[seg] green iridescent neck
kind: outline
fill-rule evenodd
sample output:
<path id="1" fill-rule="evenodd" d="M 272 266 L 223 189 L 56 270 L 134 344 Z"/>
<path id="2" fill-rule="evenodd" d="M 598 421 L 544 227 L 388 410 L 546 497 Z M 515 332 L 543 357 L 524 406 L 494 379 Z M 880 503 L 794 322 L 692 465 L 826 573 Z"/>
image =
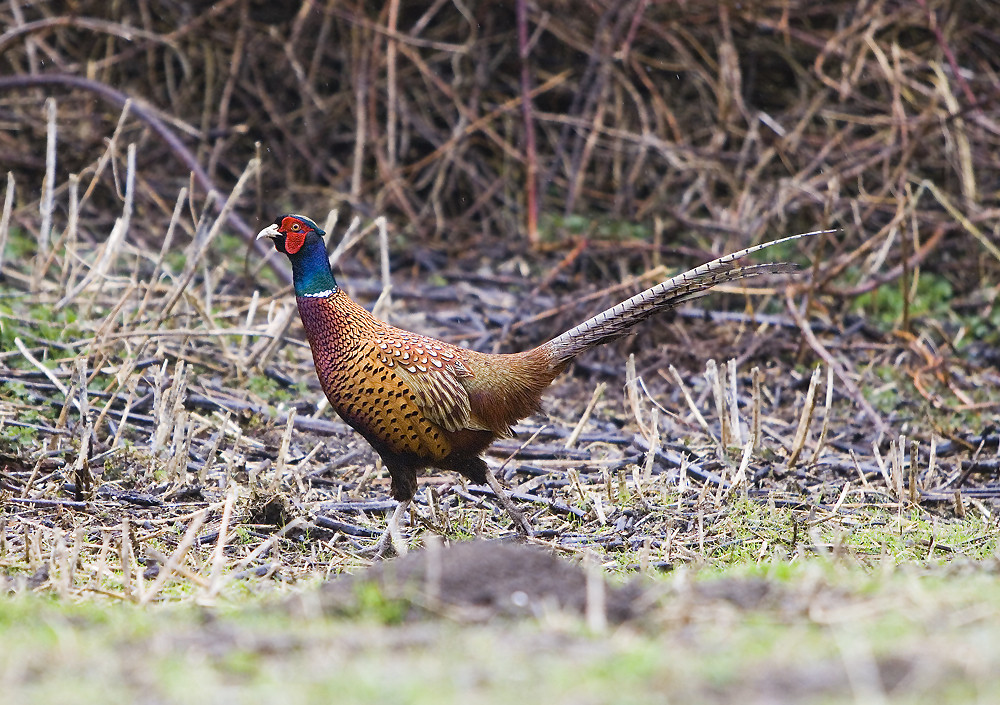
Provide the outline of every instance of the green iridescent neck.
<path id="1" fill-rule="evenodd" d="M 318 237 L 308 237 L 301 249 L 293 255 L 289 256 L 293 271 L 293 283 L 296 296 L 312 296 L 329 291 L 335 291 L 338 287 L 330 266 L 328 257 L 322 239 Z"/>

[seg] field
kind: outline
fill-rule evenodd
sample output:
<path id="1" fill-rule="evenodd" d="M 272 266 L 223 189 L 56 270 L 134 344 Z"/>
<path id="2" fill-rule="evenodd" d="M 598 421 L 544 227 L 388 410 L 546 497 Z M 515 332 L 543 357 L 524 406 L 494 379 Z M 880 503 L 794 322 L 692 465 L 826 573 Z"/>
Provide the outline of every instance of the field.
<path id="1" fill-rule="evenodd" d="M 0 226 L 0 640 L 0 702 L 517 702 L 528 694 L 551 702 L 991 702 L 1000 684 L 1000 371 L 1000 184 L 996 175 L 999 14 L 989 5 L 830 3 L 819 9 L 785 3 L 586 3 L 566 14 L 563 3 L 413 6 L 391 0 L 381 12 L 314 2 L 288 18 L 252 2 L 162 3 L 141 11 L 86 3 L 68 16 L 54 3 L 0 6 L 4 71 L 0 78 L 0 157 L 7 172 Z M 426 474 L 403 530 L 408 555 L 375 561 L 370 550 L 393 508 L 388 476 L 373 450 L 331 411 L 318 385 L 282 258 L 251 238 L 284 211 L 307 212 L 326 226 L 340 286 L 392 324 L 486 352 L 525 350 L 654 283 L 729 251 L 798 231 L 835 229 L 752 257 L 801 264 L 798 272 L 728 285 L 580 358 L 551 387 L 540 412 L 486 454 L 537 533 L 524 545 L 490 491 L 449 473 Z"/>

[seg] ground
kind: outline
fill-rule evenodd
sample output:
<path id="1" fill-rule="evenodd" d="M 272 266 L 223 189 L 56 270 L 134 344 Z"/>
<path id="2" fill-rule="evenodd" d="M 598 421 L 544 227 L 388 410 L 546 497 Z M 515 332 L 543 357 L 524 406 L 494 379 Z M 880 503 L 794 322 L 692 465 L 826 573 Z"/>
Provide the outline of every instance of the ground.
<path id="1" fill-rule="evenodd" d="M 343 688 L 355 698 L 396 697 L 416 702 L 469 688 L 502 702 L 529 682 L 557 700 L 602 700 L 626 684 L 637 693 L 725 701 L 737 691 L 752 702 L 830 698 L 988 692 L 999 655 L 988 640 L 1000 597 L 992 586 L 997 538 L 992 471 L 997 445 L 990 398 L 976 396 L 997 383 L 978 346 L 927 367 L 919 341 L 864 331 L 844 333 L 814 318 L 815 337 L 841 372 L 813 361 L 791 318 L 763 311 L 767 300 L 734 291 L 649 324 L 638 335 L 590 354 L 554 384 L 541 413 L 491 449 L 489 457 L 539 532 L 531 547 L 522 546 L 488 491 L 445 473 L 426 476 L 405 532 L 412 555 L 372 567 L 369 549 L 392 507 L 386 478 L 369 446 L 323 407 L 300 328 L 293 318 L 265 360 L 250 360 L 273 325 L 250 314 L 250 299 L 217 300 L 210 331 L 196 302 L 170 322 L 107 323 L 99 312 L 123 299 L 106 284 L 80 304 L 93 312 L 60 330 L 12 315 L 7 320 L 27 342 L 2 355 L 6 396 L 2 532 L 7 637 L 26 646 L 3 657 L 0 676 L 14 691 L 40 702 L 94 672 L 124 701 L 143 693 L 168 701 L 194 677 L 209 701 L 234 688 L 261 698 L 294 676 L 304 693 Z M 489 349 L 515 308 L 531 322 L 500 347 L 543 338 L 590 312 L 552 293 L 519 302 L 517 290 L 482 277 L 473 283 L 401 291 L 389 313 L 398 324 Z M 88 336 L 106 341 L 103 354 L 87 358 L 74 353 L 75 341 Z M 863 392 L 878 422 L 865 415 L 837 373 Z M 8 298 L 11 307 L 51 306 L 43 294 Z M 291 303 L 279 292 L 268 318 L 278 321 Z M 46 664 L 68 644 L 56 681 Z M 757 408 L 762 440 L 747 449 Z M 480 331 L 476 339 L 448 333 L 451 328 Z M 55 342 L 48 353 L 38 349 L 43 334 Z M 398 681 L 380 675 L 387 658 Z M 74 382 L 93 373 L 85 394 Z M 24 634 L 26 623 L 50 626 Z"/>

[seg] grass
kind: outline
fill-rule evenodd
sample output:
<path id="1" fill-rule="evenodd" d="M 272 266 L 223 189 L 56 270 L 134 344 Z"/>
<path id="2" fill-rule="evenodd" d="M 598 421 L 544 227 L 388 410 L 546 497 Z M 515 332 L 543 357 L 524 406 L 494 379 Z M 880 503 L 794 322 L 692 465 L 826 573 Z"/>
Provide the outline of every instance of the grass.
<path id="1" fill-rule="evenodd" d="M 907 501 L 891 479 L 911 466 L 883 448 L 883 468 L 858 444 L 865 480 L 833 445 L 819 443 L 821 419 L 829 415 L 837 444 L 853 429 L 843 399 L 824 412 L 823 387 L 803 441 L 808 455 L 845 466 L 843 471 L 785 468 L 787 445 L 803 412 L 801 380 L 766 378 L 762 398 L 738 409 L 745 425 L 749 407 L 760 403 L 774 436 L 752 457 L 751 469 L 771 467 L 754 484 L 764 495 L 679 477 L 664 466 L 648 477 L 643 453 L 606 474 L 553 455 L 546 477 L 572 479 L 549 490 L 554 500 L 585 511 L 583 518 L 542 512 L 535 523 L 558 529 L 555 541 L 569 555 L 610 530 L 593 508 L 597 500 L 611 520 L 632 516 L 636 536 L 596 555 L 613 581 L 643 579 L 654 604 L 641 620 L 594 633 L 579 616 L 545 611 L 534 620 L 470 623 L 454 617 L 413 620 L 406 605 L 368 586 L 353 612 L 300 614 L 285 607 L 286 597 L 313 593 L 324 576 L 364 570 L 355 545 L 308 522 L 312 511 L 337 496 L 382 498 L 386 489 L 367 461 L 338 470 L 334 484 L 311 484 L 351 451 L 352 436 L 315 439 L 298 430 L 283 448 L 284 426 L 263 413 L 309 396 L 309 361 L 296 346 L 285 346 L 277 369 L 297 371 L 291 387 L 259 369 L 240 368 L 241 334 L 223 332 L 204 344 L 190 338 L 162 361 L 134 373 L 154 397 L 115 447 L 116 427 L 97 426 L 97 438 L 112 451 L 88 466 L 97 486 L 112 491 L 84 507 L 61 506 L 82 454 L 82 427 L 59 412 L 68 402 L 34 383 L 47 378 L 31 362 L 7 356 L 6 373 L 26 380 L 5 385 L 0 400 L 41 427 L 8 425 L 3 445 L 10 496 L 56 501 L 55 507 L 6 504 L 0 514 L 0 582 L 10 596 L 0 603 L 0 641 L 19 645 L 0 654 L 1 700 L 133 702 L 147 697 L 166 702 L 283 701 L 515 702 L 528 693 L 554 702 L 761 701 L 835 702 L 844 699 L 928 702 L 986 699 L 996 686 L 1000 652 L 990 639 L 1000 603 L 995 581 L 998 532 L 993 512 L 977 499 L 964 500 L 961 517 L 948 504 Z M 720 457 L 706 433 L 720 434 L 716 388 L 695 374 L 684 380 L 709 427 L 699 431 L 678 400 L 660 421 L 664 439 L 682 438 L 689 458 L 731 481 L 743 451 L 736 445 Z M 503 516 L 443 493 L 436 508 L 418 506 L 421 519 L 452 541 L 503 533 Z M 90 408 L 125 409 L 129 382 L 116 374 L 136 361 L 123 347 L 87 351 L 104 365 L 86 387 Z M 209 413 L 169 401 L 209 391 L 198 380 L 221 369 L 260 411 Z M 605 394 L 583 431 L 593 434 L 621 423 L 624 408 L 651 424 L 653 402 L 623 402 Z M 217 308 L 210 324 L 193 304 L 154 332 L 244 323 L 242 314 Z M 924 444 L 915 469 L 925 487 L 935 487 L 958 465 L 939 458 L 936 475 L 928 464 L 925 436 L 912 426 L 908 432 Z M 54 345 L 36 356 L 69 389 L 76 359 Z M 47 324 L 46 307 L 27 304 L 8 320 L 18 336 Z M 592 388 L 567 379 L 558 394 L 566 419 L 590 398 Z M 623 458 L 618 445 L 589 441 L 580 443 L 593 466 Z M 147 509 L 123 499 L 127 493 L 160 501 L 183 489 L 197 494 Z M 278 522 L 256 508 L 277 495 L 291 514 Z M 84 333 L 53 332 L 53 344 L 93 334 L 86 316 L 75 316 Z M 209 533 L 223 534 L 227 490 L 233 494 L 229 532 L 221 543 Z M 894 367 L 871 365 L 869 380 L 903 372 Z M 306 521 L 305 529 L 274 533 L 293 516 Z M 212 467 L 188 473 L 174 458 Z M 207 539 L 183 548 L 190 530 Z M 286 471 L 277 477 L 272 468 L 283 452 Z M 415 547 L 423 538 L 418 523 L 409 535 Z M 353 521 L 378 529 L 378 517 Z"/>
<path id="2" fill-rule="evenodd" d="M 518 702 L 528 694 L 552 702 L 728 701 L 739 696 L 750 701 L 823 702 L 891 696 L 894 702 L 987 701 L 1000 683 L 1000 651 L 993 626 L 1000 613 L 995 561 L 957 564 L 947 568 L 887 563 L 872 571 L 849 560 L 811 560 L 709 570 L 687 570 L 653 579 L 662 596 L 650 619 L 603 634 L 590 634 L 576 619 L 555 613 L 536 621 L 465 624 L 444 620 L 400 622 L 377 609 L 342 618 L 293 615 L 277 606 L 275 593 L 262 598 L 234 592 L 212 610 L 178 602 L 153 608 L 88 601 L 75 604 L 27 594 L 0 602 L 0 637 L 19 648 L 0 651 L 0 669 L 6 702 L 64 702 L 69 692 L 74 702 L 133 702 L 139 698 L 170 702 L 265 702 L 279 696 L 286 703 L 335 698 L 340 702 Z"/>

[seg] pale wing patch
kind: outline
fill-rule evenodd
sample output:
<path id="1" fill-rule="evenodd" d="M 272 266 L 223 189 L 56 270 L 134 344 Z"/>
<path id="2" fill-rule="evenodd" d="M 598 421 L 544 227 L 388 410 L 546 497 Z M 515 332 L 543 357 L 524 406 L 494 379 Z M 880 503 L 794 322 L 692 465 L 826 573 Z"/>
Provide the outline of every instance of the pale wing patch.
<path id="1" fill-rule="evenodd" d="M 474 376 L 453 350 L 439 341 L 387 326 L 388 333 L 378 345 L 378 353 L 383 364 L 392 369 L 413 393 L 418 408 L 425 418 L 448 431 L 471 430 L 491 430 L 472 419 L 470 400 L 466 389 L 460 379 Z"/>
<path id="2" fill-rule="evenodd" d="M 456 431 L 464 429 L 481 429 L 478 425 L 472 422 L 469 396 L 459 377 L 460 372 L 447 363 L 440 367 L 419 363 L 419 359 L 411 364 L 402 363 L 395 366 L 396 373 L 410 389 L 416 398 L 417 406 L 426 418 L 448 431 Z"/>

